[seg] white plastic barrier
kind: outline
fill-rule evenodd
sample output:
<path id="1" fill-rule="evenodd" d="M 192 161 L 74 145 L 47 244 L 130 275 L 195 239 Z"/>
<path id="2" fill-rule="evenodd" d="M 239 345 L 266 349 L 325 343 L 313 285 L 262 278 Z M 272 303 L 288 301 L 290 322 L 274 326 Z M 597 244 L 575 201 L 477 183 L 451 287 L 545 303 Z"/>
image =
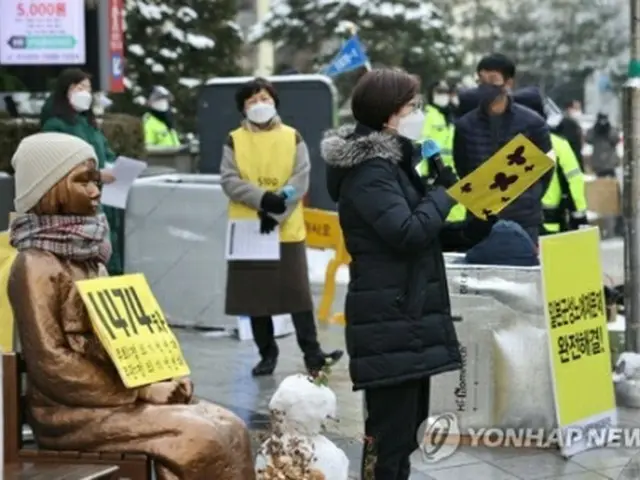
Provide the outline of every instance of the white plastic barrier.
<path id="1" fill-rule="evenodd" d="M 137 179 L 131 190 L 126 211 L 125 270 L 130 273 L 143 272 L 172 325 L 237 328 L 237 318 L 224 315 L 224 306 L 226 282 L 226 262 L 224 257 L 227 199 L 221 188 L 219 175 L 172 174 Z"/>
<path id="2" fill-rule="evenodd" d="M 454 413 L 457 417 L 461 429 L 506 426 L 521 426 L 533 428 L 543 428 L 556 426 L 552 381 L 542 296 L 541 273 L 539 267 L 508 267 L 464 265 L 460 255 L 445 255 L 452 314 L 462 319 L 455 324 L 463 356 L 463 369 L 435 376 L 431 382 L 430 414 Z M 347 284 L 337 284 L 335 306 L 344 305 Z"/>

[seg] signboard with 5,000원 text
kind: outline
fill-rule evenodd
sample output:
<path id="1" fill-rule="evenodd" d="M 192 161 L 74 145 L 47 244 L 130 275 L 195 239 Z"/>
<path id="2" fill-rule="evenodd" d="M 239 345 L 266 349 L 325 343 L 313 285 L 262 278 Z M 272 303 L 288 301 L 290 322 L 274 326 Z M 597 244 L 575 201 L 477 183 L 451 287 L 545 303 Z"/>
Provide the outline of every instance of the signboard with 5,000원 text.
<path id="1" fill-rule="evenodd" d="M 84 65 L 86 61 L 85 2 L 76 0 L 27 1 L 23 0 L 1 0 L 0 5 L 0 65 Z"/>
<path id="2" fill-rule="evenodd" d="M 166 320 L 143 274 L 133 274 L 120 276 L 99 278 L 75 282 L 89 313 L 95 331 L 105 349 L 114 363 L 125 385 L 129 388 L 133 388 L 168 379 L 189 375 L 190 371 L 177 340 Z"/>
<path id="3" fill-rule="evenodd" d="M 597 228 L 589 228 L 571 232 L 542 237 L 540 245 L 545 306 L 557 418 L 560 429 L 603 429 L 617 425 L 617 413 L 611 371 L 611 361 L 603 287 L 603 278 L 599 242 L 600 236 Z M 562 446 L 563 455 L 569 457 L 589 448 L 584 439 L 573 443 L 566 442 Z"/>

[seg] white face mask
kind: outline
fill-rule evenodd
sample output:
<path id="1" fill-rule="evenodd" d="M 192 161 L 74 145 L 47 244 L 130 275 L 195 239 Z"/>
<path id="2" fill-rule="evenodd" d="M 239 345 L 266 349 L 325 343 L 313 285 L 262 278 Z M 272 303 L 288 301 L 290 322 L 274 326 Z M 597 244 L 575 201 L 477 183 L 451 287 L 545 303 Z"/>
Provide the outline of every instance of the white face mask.
<path id="1" fill-rule="evenodd" d="M 455 106 L 455 107 L 459 106 L 459 100 L 458 96 L 452 96 L 450 100 L 451 105 Z"/>
<path id="2" fill-rule="evenodd" d="M 78 112 L 84 112 L 90 109 L 92 102 L 92 95 L 90 92 L 83 90 L 72 92 L 69 97 L 69 101 L 72 107 Z"/>
<path id="3" fill-rule="evenodd" d="M 247 108 L 246 114 L 247 118 L 253 123 L 258 124 L 263 124 L 269 122 L 276 114 L 276 110 L 274 105 L 267 103 L 257 103 Z"/>
<path id="4" fill-rule="evenodd" d="M 440 107 L 446 107 L 450 102 L 450 96 L 447 94 L 440 93 L 436 93 L 433 97 L 433 104 Z"/>
<path id="5" fill-rule="evenodd" d="M 396 130 L 398 134 L 410 140 L 415 141 L 419 140 L 422 135 L 422 131 L 425 117 L 422 111 L 417 110 L 406 116 L 400 118 Z"/>
<path id="6" fill-rule="evenodd" d="M 169 109 L 170 105 L 168 100 L 166 99 L 161 99 L 150 103 L 150 108 L 159 112 L 167 112 Z"/>

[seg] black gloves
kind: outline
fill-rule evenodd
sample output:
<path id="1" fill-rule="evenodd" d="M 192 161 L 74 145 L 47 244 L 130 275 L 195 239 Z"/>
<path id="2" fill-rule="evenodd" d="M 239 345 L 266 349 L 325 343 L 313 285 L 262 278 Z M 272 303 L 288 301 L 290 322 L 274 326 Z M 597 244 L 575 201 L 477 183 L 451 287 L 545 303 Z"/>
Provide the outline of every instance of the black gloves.
<path id="1" fill-rule="evenodd" d="M 272 192 L 266 191 L 263 196 L 260 203 L 260 208 L 265 212 L 274 214 L 278 215 L 284 213 L 286 210 L 286 206 L 285 197 Z"/>
<path id="2" fill-rule="evenodd" d="M 457 176 L 453 170 L 449 167 L 445 167 L 438 173 L 434 180 L 434 184 L 441 186 L 447 189 L 454 185 L 459 180 Z"/>
<path id="3" fill-rule="evenodd" d="M 258 215 L 260 219 L 260 234 L 270 234 L 275 228 L 279 223 L 264 211 L 258 211 Z"/>
<path id="4" fill-rule="evenodd" d="M 570 226 L 571 230 L 578 230 L 581 226 L 588 225 L 588 220 L 585 212 L 572 212 L 570 220 Z"/>
<path id="5" fill-rule="evenodd" d="M 474 216 L 473 216 L 468 220 L 465 229 L 465 235 L 470 242 L 474 245 L 485 239 L 491 232 L 493 226 L 498 220 L 496 216 L 489 215 L 486 221 Z"/>

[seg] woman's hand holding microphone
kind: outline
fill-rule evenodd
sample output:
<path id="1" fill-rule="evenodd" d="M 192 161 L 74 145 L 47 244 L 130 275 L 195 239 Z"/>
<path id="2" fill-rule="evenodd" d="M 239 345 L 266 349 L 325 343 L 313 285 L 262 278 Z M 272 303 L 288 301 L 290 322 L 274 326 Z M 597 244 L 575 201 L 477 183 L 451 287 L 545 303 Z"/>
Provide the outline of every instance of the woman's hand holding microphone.
<path id="1" fill-rule="evenodd" d="M 269 214 L 281 215 L 286 211 L 287 205 L 295 196 L 295 188 L 289 185 L 285 185 L 278 193 L 267 191 L 262 197 L 258 214 L 261 221 L 260 228 L 260 232 L 263 234 L 268 234 L 272 232 L 279 223 Z"/>
<path id="2" fill-rule="evenodd" d="M 454 185 L 459 180 L 456 174 L 451 167 L 445 165 L 441 157 L 441 153 L 440 146 L 434 141 L 429 139 L 423 142 L 421 148 L 422 157 L 426 159 L 429 165 L 429 170 L 434 172 L 434 184 L 443 187 L 447 189 Z"/>

